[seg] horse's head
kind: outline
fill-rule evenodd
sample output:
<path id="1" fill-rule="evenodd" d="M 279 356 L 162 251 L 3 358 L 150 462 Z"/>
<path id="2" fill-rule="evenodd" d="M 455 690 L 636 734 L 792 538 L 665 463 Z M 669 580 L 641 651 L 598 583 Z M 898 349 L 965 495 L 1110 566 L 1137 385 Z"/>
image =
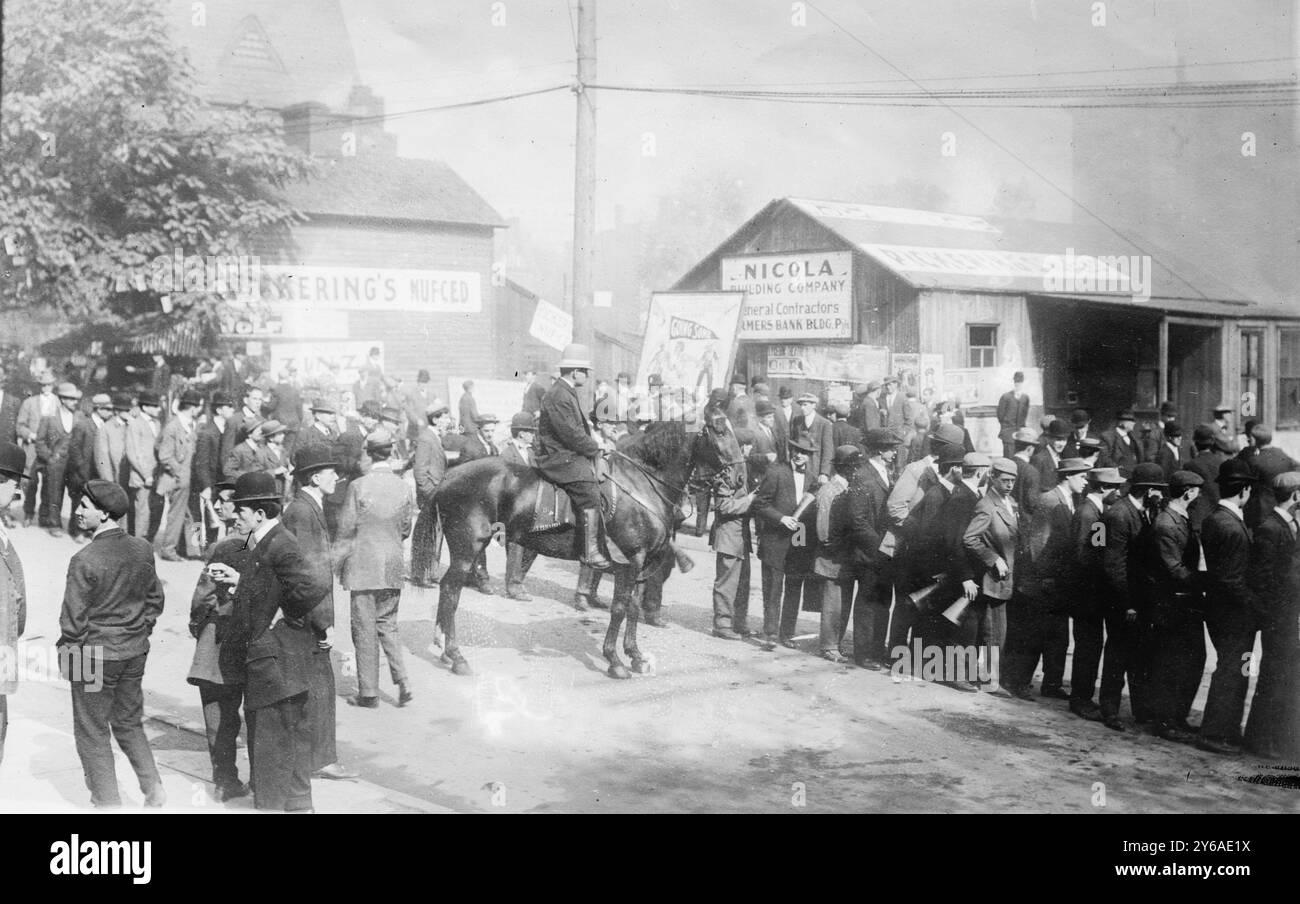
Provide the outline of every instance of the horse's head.
<path id="1" fill-rule="evenodd" d="M 708 418 L 697 435 L 693 454 L 690 487 L 693 491 L 708 489 L 719 495 L 731 495 L 744 486 L 747 480 L 746 466 L 741 447 L 724 414 L 719 414 Z"/>

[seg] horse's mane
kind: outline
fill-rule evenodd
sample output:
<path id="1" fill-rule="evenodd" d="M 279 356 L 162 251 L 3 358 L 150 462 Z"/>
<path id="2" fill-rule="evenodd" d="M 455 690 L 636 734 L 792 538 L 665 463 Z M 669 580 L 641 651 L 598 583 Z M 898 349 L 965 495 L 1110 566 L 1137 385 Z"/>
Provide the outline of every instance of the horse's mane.
<path id="1" fill-rule="evenodd" d="M 679 421 L 661 421 L 650 424 L 642 434 L 625 438 L 618 446 L 619 450 L 652 468 L 661 468 L 666 466 L 681 449 L 687 437 L 684 424 Z"/>

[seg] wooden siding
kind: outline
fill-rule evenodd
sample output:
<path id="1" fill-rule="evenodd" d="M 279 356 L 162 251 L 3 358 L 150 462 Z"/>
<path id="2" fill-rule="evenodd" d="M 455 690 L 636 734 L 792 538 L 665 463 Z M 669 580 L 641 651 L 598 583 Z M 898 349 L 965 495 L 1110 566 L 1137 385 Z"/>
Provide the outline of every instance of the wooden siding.
<path id="1" fill-rule="evenodd" d="M 1037 366 L 1038 360 L 1025 297 L 1021 295 L 977 294 L 939 290 L 926 290 L 919 293 L 918 307 L 920 352 L 943 354 L 945 369 L 958 369 L 967 367 L 967 324 L 998 324 L 998 367 L 1005 363 L 1014 343 L 1019 350 L 1019 363 L 1024 366 Z"/>

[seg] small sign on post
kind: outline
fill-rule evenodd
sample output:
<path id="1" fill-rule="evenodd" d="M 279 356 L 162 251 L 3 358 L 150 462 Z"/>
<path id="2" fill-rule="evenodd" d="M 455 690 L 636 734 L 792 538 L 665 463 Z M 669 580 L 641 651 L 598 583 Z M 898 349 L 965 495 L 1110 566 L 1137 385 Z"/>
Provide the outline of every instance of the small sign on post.
<path id="1" fill-rule="evenodd" d="M 573 330 L 573 316 L 544 300 L 539 298 L 529 333 L 535 338 L 558 351 L 562 351 L 572 340 Z"/>

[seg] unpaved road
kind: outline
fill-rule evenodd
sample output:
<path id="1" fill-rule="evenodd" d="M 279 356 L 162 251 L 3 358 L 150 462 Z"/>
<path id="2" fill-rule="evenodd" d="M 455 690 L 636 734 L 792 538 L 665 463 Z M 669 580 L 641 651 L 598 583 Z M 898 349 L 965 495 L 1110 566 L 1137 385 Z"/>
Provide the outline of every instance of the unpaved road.
<path id="1" fill-rule="evenodd" d="M 709 636 L 712 559 L 700 539 L 683 540 L 699 564 L 691 575 L 674 575 L 665 590 L 668 629 L 641 628 L 641 647 L 655 658 L 656 674 L 619 681 L 606 678 L 600 648 L 608 616 L 603 610 L 579 615 L 568 605 L 576 573 L 573 564 L 539 560 L 529 580 L 532 604 L 464 591 L 458 633 L 475 675 L 456 678 L 439 662 L 432 620 L 438 591 L 408 587 L 401 604 L 401 632 L 416 701 L 397 709 L 385 669 L 381 669 L 382 704 L 378 710 L 358 710 L 338 700 L 338 734 L 342 760 L 394 799 L 428 803 L 429 809 L 468 812 L 1292 812 L 1300 810 L 1300 792 L 1240 780 L 1279 772 L 1246 759 L 1225 759 L 1161 741 L 1134 729 L 1122 735 L 1070 716 L 1063 701 L 1029 703 L 955 692 L 920 682 L 894 683 L 889 675 L 832 665 L 805 651 L 763 652 L 755 645 L 722 641 Z M 202 723 L 197 691 L 185 682 L 193 645 L 185 625 L 198 564 L 159 562 L 168 602 L 155 634 L 145 682 L 147 712 L 172 724 Z M 43 645 L 55 641 L 66 565 L 77 546 L 32 528 L 10 534 L 26 565 L 31 603 L 27 635 Z M 13 714 L 69 732 L 66 684 L 24 686 L 10 701 Z M 157 749 L 185 751 L 190 771 L 204 778 L 201 740 L 180 730 L 159 731 L 155 720 L 150 729 Z M 349 650 L 347 594 L 337 589 L 339 693 L 356 692 L 341 663 Z M 349 811 L 410 810 L 374 795 L 353 794 L 341 808 Z M 489 553 L 489 569 L 500 586 L 505 556 L 494 544 Z M 68 781 L 62 793 L 79 804 L 84 792 Z M 803 615 L 800 632 L 815 633 L 816 615 Z M 755 566 L 751 610 L 761 614 Z M 320 810 L 340 797 L 321 794 Z"/>

